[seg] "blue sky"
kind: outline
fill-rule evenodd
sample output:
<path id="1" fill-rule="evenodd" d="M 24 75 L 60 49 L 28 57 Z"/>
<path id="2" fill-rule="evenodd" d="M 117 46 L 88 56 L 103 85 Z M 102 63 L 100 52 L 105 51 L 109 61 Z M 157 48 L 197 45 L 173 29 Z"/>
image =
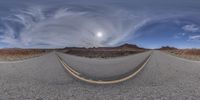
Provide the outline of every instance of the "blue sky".
<path id="1" fill-rule="evenodd" d="M 199 39 L 200 32 L 198 24 L 195 22 L 183 20 L 180 20 L 179 23 L 175 22 L 179 20 L 170 19 L 170 20 L 162 22 L 163 21 L 155 22 L 157 23 L 152 23 L 143 27 L 136 32 L 135 33 L 135 37 L 136 35 L 138 36 L 134 39 L 131 39 L 127 42 L 131 43 L 135 43 L 141 46 L 149 48 L 158 48 L 162 46 L 171 46 L 179 48 L 200 48 L 200 37 Z"/>
<path id="2" fill-rule="evenodd" d="M 85 47 L 114 46 L 116 46 L 125 43 L 129 43 L 136 44 L 142 47 L 153 48 L 157 48 L 168 45 L 180 48 L 200 48 L 200 0 L 167 0 L 169 1 L 153 0 L 85 0 L 30 0 L 0 0 L 0 48 L 11 48 L 15 47 L 22 48 L 60 48 L 68 46 Z"/>

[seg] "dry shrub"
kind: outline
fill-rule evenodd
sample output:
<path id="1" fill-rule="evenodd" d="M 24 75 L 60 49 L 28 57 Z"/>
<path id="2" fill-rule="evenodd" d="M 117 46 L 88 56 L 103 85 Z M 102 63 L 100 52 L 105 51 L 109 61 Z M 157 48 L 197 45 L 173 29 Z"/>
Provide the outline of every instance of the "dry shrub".
<path id="1" fill-rule="evenodd" d="M 200 49 L 186 49 L 188 50 L 184 50 L 184 54 L 187 55 L 189 55 L 200 56 Z"/>

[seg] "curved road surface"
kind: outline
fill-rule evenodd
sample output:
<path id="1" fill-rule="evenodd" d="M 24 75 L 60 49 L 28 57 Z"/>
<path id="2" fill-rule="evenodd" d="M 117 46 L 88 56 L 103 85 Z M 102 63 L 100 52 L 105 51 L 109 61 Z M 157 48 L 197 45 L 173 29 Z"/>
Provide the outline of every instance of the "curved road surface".
<path id="1" fill-rule="evenodd" d="M 103 84 L 101 85 L 110 84 L 114 84 L 126 81 L 134 77 L 135 76 L 143 69 L 150 59 L 151 55 L 149 55 L 145 60 L 140 63 L 142 64 L 140 64 L 135 67 L 134 67 L 128 71 L 126 73 L 111 77 L 105 77 L 104 71 L 101 71 L 103 72 L 99 75 L 103 76 L 102 78 L 96 77 L 98 75 L 94 74 L 94 76 L 90 76 L 87 74 L 86 73 L 90 72 L 90 71 L 95 72 L 95 71 L 93 71 L 89 69 L 87 70 L 90 70 L 83 74 L 82 72 L 76 72 L 78 71 L 74 69 L 63 61 L 63 59 L 58 56 L 58 58 L 60 62 L 63 66 L 73 77 L 85 82 L 95 84 Z M 110 64 L 109 65 L 111 66 L 107 66 L 108 69 L 104 68 L 106 69 L 104 70 L 109 70 L 109 69 L 112 70 L 108 72 L 111 72 L 107 74 L 110 74 L 114 70 L 112 69 L 116 69 L 116 65 L 117 67 L 118 65 L 117 69 L 120 70 L 127 69 L 127 67 L 125 66 L 121 66 L 120 68 L 120 65 L 115 63 L 114 65 Z M 106 66 L 101 64 L 100 68 L 95 68 L 100 70 L 101 66 Z M 124 59 L 120 59 L 123 61 L 118 61 L 122 63 L 123 63 Z M 85 69 L 85 67 L 80 66 L 80 68 Z M 100 71 L 96 70 L 96 72 L 97 73 Z M 129 64 L 133 66 L 135 65 L 131 64 Z M 92 66 L 95 67 L 97 66 Z M 114 62 L 114 60 L 112 61 Z M 126 64 L 125 62 L 124 64 Z"/>
<path id="2" fill-rule="evenodd" d="M 153 51 L 152 55 L 149 61 L 143 70 L 135 77 L 129 80 L 122 83 L 110 85 L 99 85 L 89 84 L 79 81 L 76 79 L 72 78 L 59 62 L 55 53 L 51 53 L 40 57 L 30 59 L 23 62 L 9 63 L 0 63 L 0 100 L 170 100 L 198 100 L 200 97 L 200 62 L 195 62 L 187 60 L 183 60 L 166 54 L 159 51 Z M 67 58 L 65 57 L 61 56 L 65 59 Z M 101 75 L 97 77 L 102 77 Z"/>
<path id="3" fill-rule="evenodd" d="M 149 56 L 151 52 L 149 51 L 150 52 L 141 53 L 133 55 L 121 57 L 117 57 L 110 59 L 95 58 L 91 59 L 92 58 L 79 57 L 65 54 L 61 53 L 57 53 L 58 56 L 68 65 L 73 69 L 78 72 L 79 72 L 85 76 L 88 76 L 88 78 L 93 78 L 101 80 L 108 80 L 117 79 L 124 76 L 128 76 L 126 75 L 133 72 L 132 71 L 137 67 L 140 67 L 147 59 Z"/>

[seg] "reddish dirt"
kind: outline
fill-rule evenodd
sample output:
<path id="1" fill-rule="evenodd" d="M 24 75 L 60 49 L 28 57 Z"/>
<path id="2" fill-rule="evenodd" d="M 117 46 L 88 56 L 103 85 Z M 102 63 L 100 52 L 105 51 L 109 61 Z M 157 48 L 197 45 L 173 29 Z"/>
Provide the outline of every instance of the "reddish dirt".
<path id="1" fill-rule="evenodd" d="M 164 51 L 176 56 L 189 59 L 194 60 L 200 60 L 200 49 L 179 49 L 175 50 L 161 50 Z"/>
<path id="2" fill-rule="evenodd" d="M 125 44 L 117 47 L 106 47 L 90 48 L 65 48 L 61 50 L 63 52 L 69 54 L 80 56 L 92 58 L 107 58 L 111 57 L 126 56 L 132 54 L 140 53 L 148 50 L 143 48 L 136 46 L 138 45 L 126 44 Z"/>
<path id="3" fill-rule="evenodd" d="M 0 60 L 18 60 L 34 57 L 39 56 L 45 53 L 46 51 L 45 50 L 33 49 L 18 49 L 14 48 L 12 49 L 0 49 Z"/>
<path id="4" fill-rule="evenodd" d="M 85 50 L 70 50 L 64 53 L 75 55 L 78 56 L 80 56 L 92 58 L 107 58 L 111 57 L 126 56 L 132 54 L 140 53 L 144 51 L 116 51 L 118 50 L 114 51 L 115 50 L 109 51 L 99 51 Z"/>
<path id="5" fill-rule="evenodd" d="M 189 49 L 191 50 L 187 49 L 183 51 L 185 55 L 193 55 L 200 56 L 200 49 Z"/>
<path id="6" fill-rule="evenodd" d="M 148 49 L 141 48 L 136 45 L 126 44 L 116 47 L 107 47 L 89 48 L 68 47 L 61 49 L 22 49 L 16 48 L 4 49 L 0 49 L 0 60 L 19 60 L 23 59 L 28 58 L 39 56 L 40 56 L 51 51 L 56 51 L 65 53 L 73 55 L 86 57 L 93 58 L 106 58 L 113 57 L 124 56 L 132 54 L 140 53 L 145 51 Z"/>

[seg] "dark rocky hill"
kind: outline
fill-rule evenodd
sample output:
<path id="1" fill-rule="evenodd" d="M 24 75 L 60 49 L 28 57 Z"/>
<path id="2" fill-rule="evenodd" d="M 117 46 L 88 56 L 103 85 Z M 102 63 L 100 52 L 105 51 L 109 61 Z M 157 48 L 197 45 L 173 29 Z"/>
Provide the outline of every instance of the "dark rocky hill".
<path id="1" fill-rule="evenodd" d="M 169 46 L 162 46 L 162 47 L 157 50 L 179 50 L 177 48 Z"/>

